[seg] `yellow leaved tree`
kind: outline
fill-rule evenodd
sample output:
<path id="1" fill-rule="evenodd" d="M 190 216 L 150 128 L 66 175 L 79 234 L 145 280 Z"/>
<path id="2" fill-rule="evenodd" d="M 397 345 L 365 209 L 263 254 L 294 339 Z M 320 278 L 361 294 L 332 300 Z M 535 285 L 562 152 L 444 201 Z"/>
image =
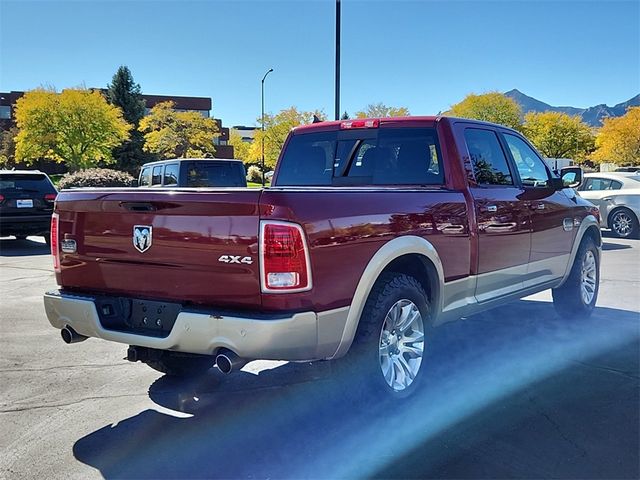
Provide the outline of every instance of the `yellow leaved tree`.
<path id="1" fill-rule="evenodd" d="M 120 109 L 108 104 L 100 92 L 78 88 L 63 90 L 60 94 L 53 90 L 37 89 L 28 92 L 16 102 L 15 117 L 19 132 L 15 138 L 16 146 L 15 156 L 17 161 L 29 164 L 39 159 L 46 159 L 66 163 L 69 169 L 74 170 L 96 166 L 99 162 L 112 163 L 112 149 L 119 145 L 129 137 L 130 125 L 124 120 Z"/>
<path id="2" fill-rule="evenodd" d="M 219 134 L 216 122 L 211 118 L 204 117 L 197 112 L 188 111 L 184 112 L 175 111 L 175 102 L 161 102 L 154 106 L 148 115 L 140 120 L 139 130 L 144 134 L 145 143 L 144 147 L 145 151 L 157 154 L 162 158 L 180 158 L 213 156 L 215 152 L 214 140 Z"/>
<path id="3" fill-rule="evenodd" d="M 622 117 L 609 118 L 605 119 L 596 139 L 596 149 L 591 158 L 599 162 L 610 162 L 622 165 L 636 165 L 640 164 L 640 107 L 630 107 Z"/>
<path id="4" fill-rule="evenodd" d="M 514 100 L 498 92 L 490 92 L 483 94 L 469 94 L 460 102 L 451 106 L 449 111 L 445 113 L 452 116 L 480 120 L 498 124 L 517 129 L 521 129 L 521 109 L 518 103 Z"/>

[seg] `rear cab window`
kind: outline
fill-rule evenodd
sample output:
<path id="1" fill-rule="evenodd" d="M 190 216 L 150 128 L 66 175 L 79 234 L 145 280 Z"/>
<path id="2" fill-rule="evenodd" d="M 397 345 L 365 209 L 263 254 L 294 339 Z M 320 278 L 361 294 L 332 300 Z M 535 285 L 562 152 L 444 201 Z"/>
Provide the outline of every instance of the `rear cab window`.
<path id="1" fill-rule="evenodd" d="M 242 187 L 246 186 L 246 175 L 242 163 L 234 161 L 194 161 L 187 164 L 186 187 Z"/>
<path id="2" fill-rule="evenodd" d="M 352 186 L 395 185 L 418 186 L 442 185 L 444 181 L 440 150 L 435 129 L 418 127 L 400 128 L 383 127 L 375 129 L 360 129 L 294 134 L 290 139 L 280 161 L 277 186 Z"/>

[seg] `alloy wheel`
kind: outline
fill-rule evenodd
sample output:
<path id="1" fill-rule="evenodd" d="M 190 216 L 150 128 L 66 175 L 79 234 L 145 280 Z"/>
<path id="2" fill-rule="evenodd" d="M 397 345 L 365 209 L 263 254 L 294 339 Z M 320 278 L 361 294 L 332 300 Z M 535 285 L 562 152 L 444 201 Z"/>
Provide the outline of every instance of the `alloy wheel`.
<path id="1" fill-rule="evenodd" d="M 416 305 L 411 300 L 403 299 L 398 301 L 389 309 L 382 327 L 379 343 L 379 362 L 384 379 L 389 387 L 398 392 L 405 390 L 413 383 L 419 371 L 422 362 L 424 347 L 424 325 L 421 313 Z"/>

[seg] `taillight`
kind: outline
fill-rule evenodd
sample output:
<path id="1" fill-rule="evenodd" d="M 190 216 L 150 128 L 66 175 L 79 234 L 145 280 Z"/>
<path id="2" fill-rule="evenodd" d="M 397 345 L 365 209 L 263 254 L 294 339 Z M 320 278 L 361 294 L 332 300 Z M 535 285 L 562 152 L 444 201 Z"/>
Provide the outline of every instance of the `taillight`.
<path id="1" fill-rule="evenodd" d="M 260 252 L 261 286 L 263 292 L 271 293 L 282 292 L 296 292 L 308 290 L 312 287 L 309 254 L 303 231 L 300 225 L 290 223 L 265 221 L 261 223 Z"/>
<path id="2" fill-rule="evenodd" d="M 47 201 L 52 202 L 56 200 L 57 194 L 53 193 L 47 193 L 49 194 L 45 194 L 44 199 Z"/>
<path id="3" fill-rule="evenodd" d="M 59 245 L 58 239 L 59 227 L 59 217 L 57 213 L 54 213 L 51 218 L 50 240 L 51 250 L 51 254 L 53 258 L 53 265 L 56 272 L 60 272 Z"/>
<path id="4" fill-rule="evenodd" d="M 0 202 L 3 202 L 5 199 L 4 195 L 0 194 Z"/>
<path id="5" fill-rule="evenodd" d="M 340 127 L 342 129 L 370 128 L 379 128 L 379 119 L 368 119 L 366 120 L 353 120 L 345 121 L 341 122 Z"/>

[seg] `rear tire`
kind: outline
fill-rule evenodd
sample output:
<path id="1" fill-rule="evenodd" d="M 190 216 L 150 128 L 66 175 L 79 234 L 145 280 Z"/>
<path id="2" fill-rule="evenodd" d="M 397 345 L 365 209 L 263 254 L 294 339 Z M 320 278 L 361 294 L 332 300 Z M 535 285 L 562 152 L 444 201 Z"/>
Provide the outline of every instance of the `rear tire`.
<path id="1" fill-rule="evenodd" d="M 600 253 L 592 237 L 585 237 L 582 241 L 577 253 L 568 278 L 563 285 L 552 290 L 553 302 L 557 313 L 562 317 L 571 319 L 588 318 L 594 310 L 598 295 L 600 275 L 599 271 L 600 263 Z"/>
<path id="2" fill-rule="evenodd" d="M 187 378 L 201 375 L 213 367 L 215 360 L 213 356 L 183 354 L 176 352 L 172 352 L 164 351 L 158 359 L 154 360 L 149 360 L 145 363 L 153 369 L 170 376 Z"/>
<path id="3" fill-rule="evenodd" d="M 344 389 L 361 398 L 365 399 L 373 395 L 383 395 L 389 398 L 405 398 L 417 390 L 423 381 L 425 336 L 426 330 L 430 328 L 430 308 L 427 295 L 419 281 L 415 278 L 405 274 L 390 272 L 382 274 L 376 282 L 368 298 L 362 313 L 354 341 L 347 355 L 336 362 L 340 367 L 340 380 L 345 384 Z"/>
<path id="4" fill-rule="evenodd" d="M 611 213 L 608 223 L 611 230 L 614 235 L 619 238 L 638 238 L 639 231 L 640 229 L 638 219 L 632 211 L 626 208 L 618 208 Z"/>

